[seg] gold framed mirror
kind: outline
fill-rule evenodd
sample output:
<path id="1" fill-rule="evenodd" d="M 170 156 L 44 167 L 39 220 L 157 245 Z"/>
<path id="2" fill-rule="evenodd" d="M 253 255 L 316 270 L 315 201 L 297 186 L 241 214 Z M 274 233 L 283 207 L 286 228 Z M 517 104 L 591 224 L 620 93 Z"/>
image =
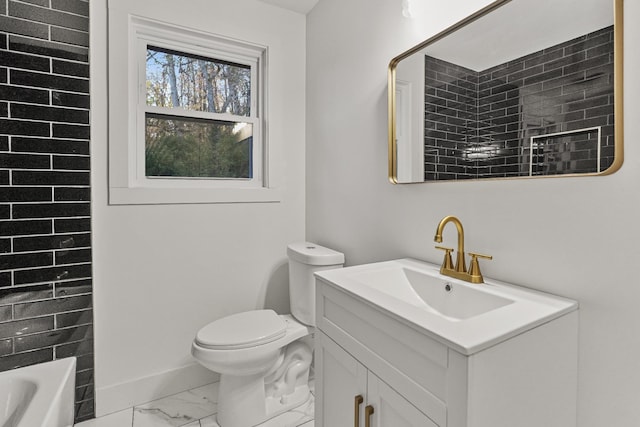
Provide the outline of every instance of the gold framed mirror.
<path id="1" fill-rule="evenodd" d="M 478 179 L 530 178 L 607 175 L 619 170 L 623 161 L 622 97 L 623 0 L 497 0 L 470 16 L 391 60 L 388 73 L 389 141 L 389 178 L 392 183 L 407 183 Z"/>

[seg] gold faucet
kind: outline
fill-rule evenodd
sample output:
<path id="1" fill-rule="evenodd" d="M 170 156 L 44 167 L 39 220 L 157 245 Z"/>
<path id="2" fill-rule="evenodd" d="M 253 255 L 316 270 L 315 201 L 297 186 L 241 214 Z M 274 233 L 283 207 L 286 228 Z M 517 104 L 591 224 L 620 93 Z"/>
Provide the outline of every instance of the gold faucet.
<path id="1" fill-rule="evenodd" d="M 440 270 L 441 274 L 445 275 L 473 283 L 483 283 L 483 277 L 480 270 L 478 258 L 492 259 L 492 256 L 475 253 L 468 253 L 471 257 L 471 263 L 468 271 L 466 267 L 464 248 L 464 230 L 462 224 L 458 218 L 454 216 L 446 216 L 438 224 L 434 241 L 438 243 L 442 243 L 442 233 L 444 228 L 449 222 L 453 222 L 456 227 L 458 235 L 458 246 L 455 267 L 453 264 L 451 254 L 454 250 L 451 248 L 436 246 L 436 248 L 445 251 L 445 256 Z"/>

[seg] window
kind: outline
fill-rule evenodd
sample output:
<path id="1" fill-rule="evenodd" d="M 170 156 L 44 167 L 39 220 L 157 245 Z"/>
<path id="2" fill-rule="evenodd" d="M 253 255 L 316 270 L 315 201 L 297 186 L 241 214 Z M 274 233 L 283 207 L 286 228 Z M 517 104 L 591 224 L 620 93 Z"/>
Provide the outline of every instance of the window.
<path id="1" fill-rule="evenodd" d="M 120 89 L 127 100 L 129 114 L 125 116 L 113 102 L 118 89 L 116 80 L 115 89 L 110 91 L 110 202 L 116 204 L 156 203 L 251 202 L 277 201 L 278 197 L 268 186 L 266 160 L 266 139 L 264 135 L 265 76 L 266 48 L 141 18 L 129 16 L 130 33 L 126 93 Z M 121 134 L 118 117 L 127 122 L 127 150 L 113 148 L 114 138 Z M 110 57 L 110 72 L 119 67 Z"/>
<path id="2" fill-rule="evenodd" d="M 251 98 L 253 83 L 252 72 L 255 65 L 240 64 L 176 51 L 147 44 L 146 53 L 146 75 L 145 96 L 138 99 L 143 105 L 145 129 L 145 176 L 159 178 L 202 178 L 253 179 L 253 129 L 259 125 L 254 112 L 256 108 Z"/>

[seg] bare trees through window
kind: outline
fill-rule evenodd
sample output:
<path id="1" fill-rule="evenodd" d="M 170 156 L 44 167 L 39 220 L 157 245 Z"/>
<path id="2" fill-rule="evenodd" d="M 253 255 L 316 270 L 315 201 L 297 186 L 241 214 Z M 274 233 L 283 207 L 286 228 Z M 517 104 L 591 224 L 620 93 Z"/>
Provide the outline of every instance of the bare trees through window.
<path id="1" fill-rule="evenodd" d="M 242 120 L 251 116 L 252 102 L 251 98 L 252 76 L 250 66 L 175 51 L 148 45 L 146 63 L 146 104 L 153 109 L 145 115 L 146 176 L 154 177 L 252 178 L 252 152 L 253 138 L 252 125 Z M 193 112 L 214 113 L 197 117 L 185 111 Z"/>

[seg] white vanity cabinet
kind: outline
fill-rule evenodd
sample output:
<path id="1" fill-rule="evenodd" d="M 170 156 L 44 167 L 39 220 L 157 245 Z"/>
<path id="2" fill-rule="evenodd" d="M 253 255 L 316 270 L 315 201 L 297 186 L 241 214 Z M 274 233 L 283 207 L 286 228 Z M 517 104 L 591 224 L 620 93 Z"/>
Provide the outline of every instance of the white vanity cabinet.
<path id="1" fill-rule="evenodd" d="M 316 369 L 322 373 L 321 386 L 322 393 L 316 392 L 316 405 L 315 424 L 319 425 L 339 427 L 366 426 L 381 426 L 410 427 L 414 426 L 437 427 L 429 418 L 402 396 L 381 380 L 342 348 L 320 331 L 316 337 L 318 344 L 316 348 Z"/>
<path id="2" fill-rule="evenodd" d="M 319 277 L 316 281 L 316 318 L 318 330 L 315 336 L 316 404 L 315 427 L 575 427 L 577 372 L 577 311 L 573 311 L 475 353 L 465 354 L 437 337 L 398 316 Z M 373 413 L 367 416 L 367 407 L 372 407 Z M 362 403 L 357 403 L 357 396 L 362 396 Z"/>

